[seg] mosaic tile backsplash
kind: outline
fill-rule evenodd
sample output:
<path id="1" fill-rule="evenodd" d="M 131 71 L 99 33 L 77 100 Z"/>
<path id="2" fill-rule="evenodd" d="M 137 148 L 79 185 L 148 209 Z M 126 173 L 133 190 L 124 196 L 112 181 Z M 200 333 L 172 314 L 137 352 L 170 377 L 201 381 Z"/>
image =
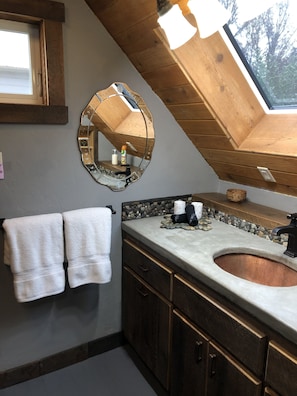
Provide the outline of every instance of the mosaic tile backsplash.
<path id="1" fill-rule="evenodd" d="M 126 221 L 156 216 L 162 216 L 170 214 L 173 214 L 174 208 L 174 201 L 181 199 L 185 201 L 189 205 L 192 201 L 192 194 L 186 195 L 152 199 L 139 201 L 124 202 L 122 205 L 122 221 Z M 271 236 L 271 230 L 260 225 L 252 223 L 232 215 L 227 214 L 218 210 L 204 206 L 203 209 L 203 218 L 215 219 L 245 231 L 266 239 L 272 240 L 275 242 L 286 246 L 288 239 L 288 235 L 284 234 L 274 237 Z"/>

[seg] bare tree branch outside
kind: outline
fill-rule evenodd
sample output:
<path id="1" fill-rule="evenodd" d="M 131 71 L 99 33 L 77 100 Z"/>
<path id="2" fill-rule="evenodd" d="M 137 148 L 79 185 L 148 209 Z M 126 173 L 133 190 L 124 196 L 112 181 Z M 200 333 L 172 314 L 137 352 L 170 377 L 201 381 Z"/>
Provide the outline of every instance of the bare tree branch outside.
<path id="1" fill-rule="evenodd" d="M 293 108 L 297 107 L 297 27 L 296 23 L 297 11 L 297 2 L 292 0 L 282 0 L 278 1 L 270 8 L 258 16 L 248 21 L 239 23 L 238 16 L 240 4 L 235 0 L 219 0 L 225 7 L 231 11 L 231 17 L 228 23 L 230 31 L 247 63 L 252 75 L 263 92 L 266 102 L 270 104 L 272 108 Z M 252 7 L 252 2 L 246 2 Z"/>

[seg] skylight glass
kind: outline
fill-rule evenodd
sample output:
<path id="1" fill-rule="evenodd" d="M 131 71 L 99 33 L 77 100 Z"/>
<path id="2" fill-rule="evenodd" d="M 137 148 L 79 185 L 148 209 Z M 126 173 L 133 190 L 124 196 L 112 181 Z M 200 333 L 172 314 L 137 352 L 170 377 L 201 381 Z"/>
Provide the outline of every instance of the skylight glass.
<path id="1" fill-rule="evenodd" d="M 223 5 L 231 11 L 231 17 L 225 29 L 230 39 L 241 59 L 254 81 L 261 95 L 270 109 L 280 109 L 297 108 L 297 26 L 296 22 L 297 18 L 297 0 L 219 0 Z"/>

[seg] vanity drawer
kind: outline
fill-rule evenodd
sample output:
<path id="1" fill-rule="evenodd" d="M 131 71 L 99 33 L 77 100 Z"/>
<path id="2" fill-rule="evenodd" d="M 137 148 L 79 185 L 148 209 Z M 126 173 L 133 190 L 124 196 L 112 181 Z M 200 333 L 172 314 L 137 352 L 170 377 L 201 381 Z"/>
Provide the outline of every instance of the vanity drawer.
<path id="1" fill-rule="evenodd" d="M 138 275 L 167 299 L 171 301 L 172 299 L 172 289 L 173 271 L 168 268 L 145 251 L 138 247 L 128 240 L 124 238 L 123 245 L 123 260 L 125 265 L 129 267 Z"/>
<path id="2" fill-rule="evenodd" d="M 264 367 L 267 348 L 267 337 L 262 333 L 248 324 L 193 285 L 178 275 L 175 275 L 173 286 L 173 304 L 177 307 L 193 321 L 198 326 L 207 333 L 210 337 L 216 341 L 259 377 L 262 378 L 264 374 Z"/>
<path id="3" fill-rule="evenodd" d="M 268 385 L 283 396 L 288 396 L 297 395 L 297 384 L 296 380 L 297 376 L 297 356 L 293 355 L 273 342 L 269 342 L 266 372 L 266 376 L 265 380 Z"/>

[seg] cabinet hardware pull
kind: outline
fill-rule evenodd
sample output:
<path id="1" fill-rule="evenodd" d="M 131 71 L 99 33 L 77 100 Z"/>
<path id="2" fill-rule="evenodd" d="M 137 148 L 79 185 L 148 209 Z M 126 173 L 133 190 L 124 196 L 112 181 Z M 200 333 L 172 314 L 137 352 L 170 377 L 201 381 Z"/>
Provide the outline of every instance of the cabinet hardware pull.
<path id="1" fill-rule="evenodd" d="M 202 350 L 203 342 L 201 341 L 196 341 L 195 344 L 195 359 L 196 363 L 198 363 L 202 361 Z"/>
<path id="2" fill-rule="evenodd" d="M 148 294 L 144 289 L 138 288 L 137 287 L 137 291 L 141 296 L 146 297 L 148 296 Z"/>
<path id="3" fill-rule="evenodd" d="M 149 268 L 142 266 L 144 265 L 139 265 L 139 268 L 144 272 L 148 272 L 149 270 Z"/>
<path id="4" fill-rule="evenodd" d="M 217 356 L 214 354 L 209 354 L 210 362 L 210 377 L 211 377 L 215 376 L 216 372 L 216 360 Z"/>

